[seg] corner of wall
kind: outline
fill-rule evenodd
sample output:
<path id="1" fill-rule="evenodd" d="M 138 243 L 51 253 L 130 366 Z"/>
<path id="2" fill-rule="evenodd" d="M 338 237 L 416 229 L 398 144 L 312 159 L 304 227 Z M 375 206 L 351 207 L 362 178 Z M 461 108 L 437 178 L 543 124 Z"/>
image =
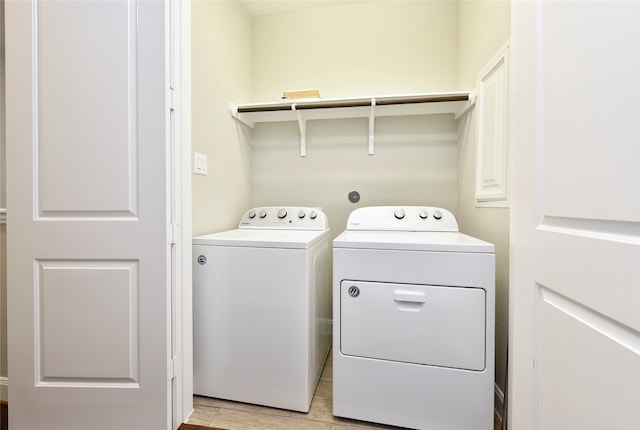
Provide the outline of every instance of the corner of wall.
<path id="1" fill-rule="evenodd" d="M 458 220 L 462 231 L 492 243 L 496 246 L 496 302 L 495 365 L 496 393 L 505 392 L 506 382 L 508 323 L 509 270 L 509 208 L 476 208 L 475 192 L 477 129 L 477 112 L 472 110 L 459 121 L 459 149 L 458 166 L 459 172 L 458 195 Z M 509 0 L 491 1 L 459 1 L 458 20 L 458 84 L 460 88 L 471 89 L 475 87 L 477 75 L 510 37 L 510 4 Z M 496 405 L 497 414 L 502 414 L 501 405 Z"/>

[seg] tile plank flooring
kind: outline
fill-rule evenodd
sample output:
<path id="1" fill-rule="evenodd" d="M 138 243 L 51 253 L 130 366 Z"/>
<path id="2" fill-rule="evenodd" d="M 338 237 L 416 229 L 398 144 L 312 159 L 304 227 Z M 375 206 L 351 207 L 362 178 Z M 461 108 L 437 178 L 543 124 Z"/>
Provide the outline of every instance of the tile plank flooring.
<path id="1" fill-rule="evenodd" d="M 194 396 L 194 411 L 187 423 L 206 427 L 230 430 L 254 430 L 258 429 L 281 430 L 388 430 L 401 430 L 397 427 L 335 417 L 332 413 L 332 387 L 333 375 L 332 354 L 330 353 L 324 369 L 309 412 L 303 413 L 236 402 L 199 396 Z M 494 429 L 498 430 L 502 427 L 497 417 Z"/>
<path id="2" fill-rule="evenodd" d="M 194 412 L 186 423 L 209 427 L 236 430 L 274 429 L 283 430 L 360 430 L 401 429 L 400 427 L 396 427 L 334 417 L 332 413 L 332 387 L 333 375 L 332 356 L 330 352 L 308 414 L 304 413 L 198 396 L 194 396 Z"/>

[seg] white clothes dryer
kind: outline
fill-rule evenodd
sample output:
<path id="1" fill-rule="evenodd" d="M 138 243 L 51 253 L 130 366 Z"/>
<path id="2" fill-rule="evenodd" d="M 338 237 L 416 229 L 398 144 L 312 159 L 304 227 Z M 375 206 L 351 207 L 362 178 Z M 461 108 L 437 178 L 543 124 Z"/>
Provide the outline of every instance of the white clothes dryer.
<path id="1" fill-rule="evenodd" d="M 327 216 L 320 210 L 300 207 L 262 207 L 247 211 L 242 217 L 238 229 L 193 238 L 194 386 L 194 394 L 305 412 L 308 411 L 331 344 L 331 246 Z"/>
<path id="2" fill-rule="evenodd" d="M 337 416 L 418 429 L 493 429 L 495 260 L 494 245 L 460 233 L 454 216 L 446 209 L 430 207 L 366 207 L 354 210 L 348 218 L 347 229 L 334 240 L 333 343 L 333 413 Z"/>

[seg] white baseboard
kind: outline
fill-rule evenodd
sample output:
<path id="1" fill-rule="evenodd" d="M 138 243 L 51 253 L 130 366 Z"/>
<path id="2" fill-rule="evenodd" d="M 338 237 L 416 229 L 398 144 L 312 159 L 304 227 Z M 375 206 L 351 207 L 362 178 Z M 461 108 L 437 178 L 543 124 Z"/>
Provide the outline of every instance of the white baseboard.
<path id="1" fill-rule="evenodd" d="M 0 377 L 0 401 L 8 401 L 8 378 L 6 377 Z"/>

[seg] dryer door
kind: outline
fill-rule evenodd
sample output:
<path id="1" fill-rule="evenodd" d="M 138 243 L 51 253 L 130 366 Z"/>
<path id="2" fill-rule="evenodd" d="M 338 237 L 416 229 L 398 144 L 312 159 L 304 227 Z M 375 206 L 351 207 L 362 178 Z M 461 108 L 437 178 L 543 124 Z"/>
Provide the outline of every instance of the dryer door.
<path id="1" fill-rule="evenodd" d="M 345 355 L 412 363 L 481 371 L 485 369 L 485 290 L 478 288 L 471 288 L 367 282 L 342 280 L 340 298 L 341 337 L 340 342 L 341 353 Z"/>

